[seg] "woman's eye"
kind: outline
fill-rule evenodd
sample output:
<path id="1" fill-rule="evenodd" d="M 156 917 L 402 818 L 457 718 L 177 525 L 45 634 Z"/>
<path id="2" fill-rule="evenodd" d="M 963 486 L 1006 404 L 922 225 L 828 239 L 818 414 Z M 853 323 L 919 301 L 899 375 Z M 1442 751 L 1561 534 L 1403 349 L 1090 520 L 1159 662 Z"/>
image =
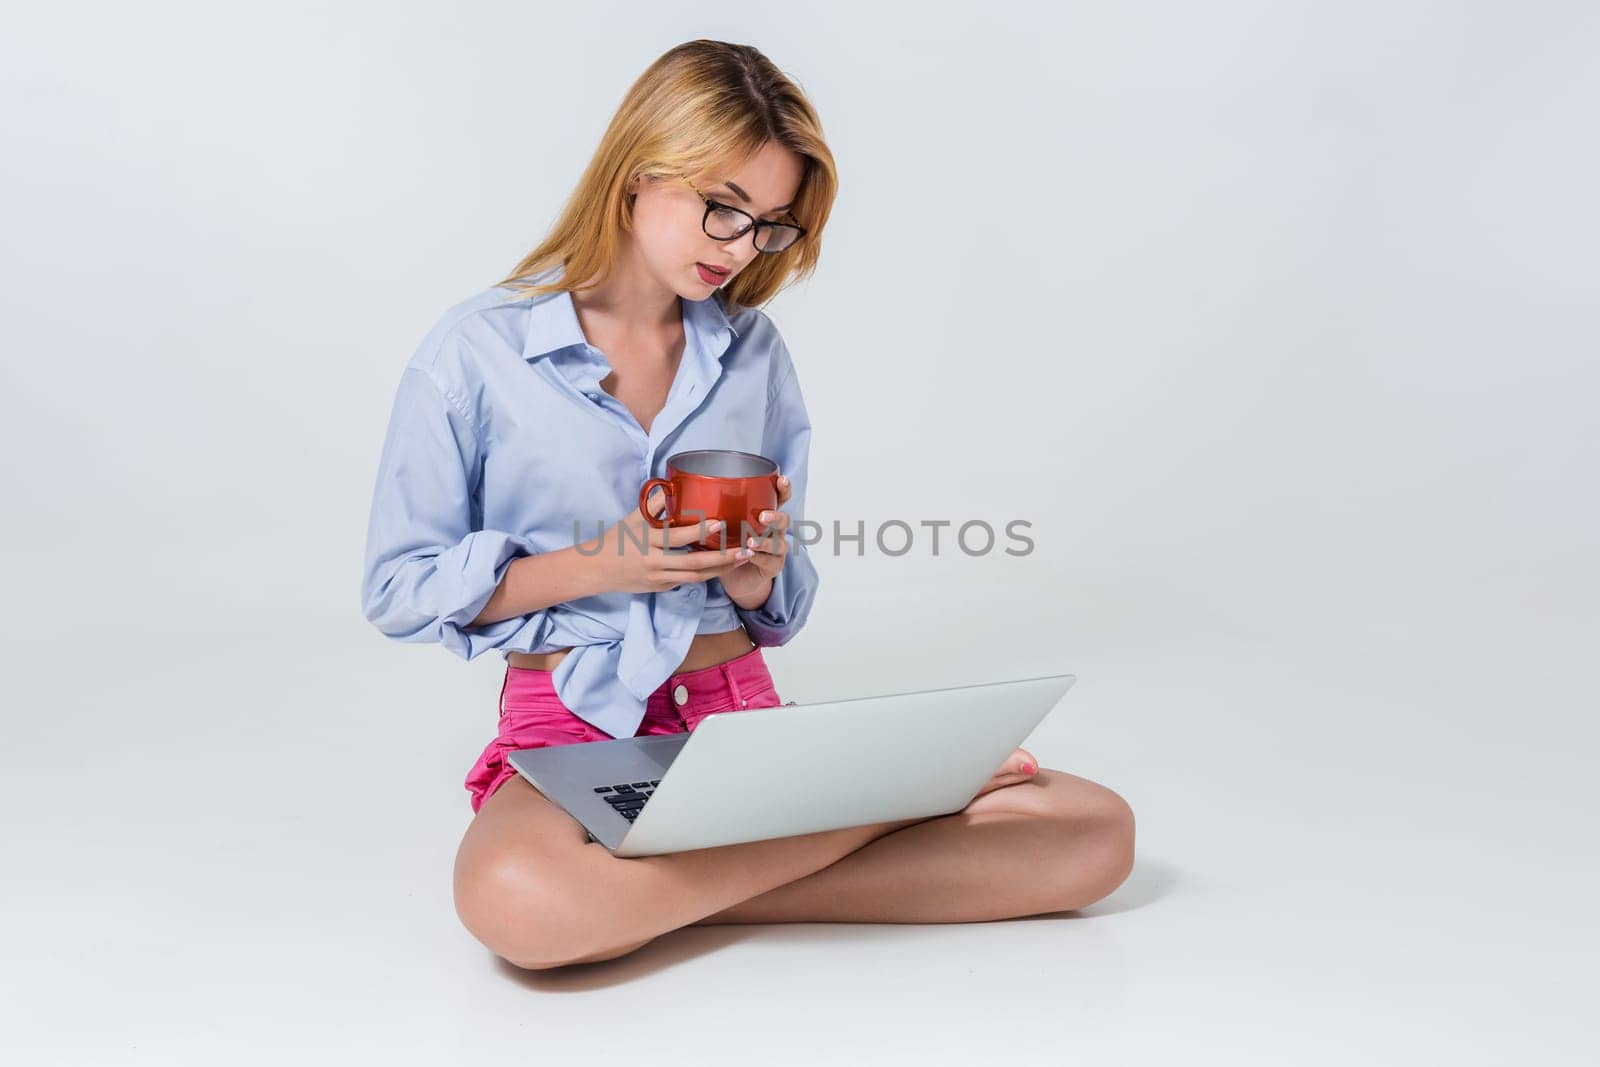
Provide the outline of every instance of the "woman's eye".
<path id="1" fill-rule="evenodd" d="M 740 219 L 744 218 L 745 213 L 737 209 L 708 198 L 708 201 L 717 212 L 730 219 Z M 787 211 L 776 218 L 764 218 L 760 221 L 773 224 L 791 224 Z"/>

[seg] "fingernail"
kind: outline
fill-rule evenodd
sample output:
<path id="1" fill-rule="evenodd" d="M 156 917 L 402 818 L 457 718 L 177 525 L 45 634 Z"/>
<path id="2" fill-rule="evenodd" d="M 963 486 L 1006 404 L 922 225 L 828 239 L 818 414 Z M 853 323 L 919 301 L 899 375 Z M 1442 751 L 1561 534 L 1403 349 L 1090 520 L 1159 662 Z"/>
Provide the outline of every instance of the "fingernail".
<path id="1" fill-rule="evenodd" d="M 753 551 L 747 548 L 741 548 L 736 554 L 736 558 L 741 559 L 748 558 L 753 555 Z"/>
<path id="2" fill-rule="evenodd" d="M 708 528 L 713 529 L 719 528 L 724 524 L 719 520 L 713 520 L 708 523 Z"/>
<path id="3" fill-rule="evenodd" d="M 1025 761 L 1021 765 L 1022 772 L 1026 774 L 1032 774 L 1036 772 L 1036 768 L 1034 764 Z"/>

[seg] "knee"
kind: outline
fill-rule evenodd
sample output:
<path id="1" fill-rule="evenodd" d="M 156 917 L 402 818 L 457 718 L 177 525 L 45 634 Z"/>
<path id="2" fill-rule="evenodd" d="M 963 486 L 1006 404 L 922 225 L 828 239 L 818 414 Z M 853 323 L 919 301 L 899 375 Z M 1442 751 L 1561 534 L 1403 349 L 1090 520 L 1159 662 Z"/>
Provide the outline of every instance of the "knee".
<path id="1" fill-rule="evenodd" d="M 1057 819 L 1061 834 L 1061 866 L 1055 883 L 1054 908 L 1062 911 L 1078 908 L 1100 900 L 1121 886 L 1131 873 L 1134 864 L 1135 822 L 1132 806 L 1116 792 L 1100 784 L 1073 776 L 1068 779 L 1071 787 L 1056 796 L 1049 812 Z"/>
<path id="2" fill-rule="evenodd" d="M 1095 869 L 1093 881 L 1097 900 L 1109 894 L 1122 885 L 1131 873 L 1134 864 L 1136 827 L 1133 809 L 1124 798 L 1109 788 L 1098 786 L 1094 798 L 1085 813 L 1086 857 Z"/>
<path id="3" fill-rule="evenodd" d="M 593 949 L 582 941 L 584 927 L 569 895 L 562 892 L 553 876 L 533 862 L 518 857 L 502 856 L 479 862 L 458 863 L 454 877 L 454 901 L 458 917 L 471 935 L 496 955 L 523 969 L 545 969 L 565 965 Z"/>

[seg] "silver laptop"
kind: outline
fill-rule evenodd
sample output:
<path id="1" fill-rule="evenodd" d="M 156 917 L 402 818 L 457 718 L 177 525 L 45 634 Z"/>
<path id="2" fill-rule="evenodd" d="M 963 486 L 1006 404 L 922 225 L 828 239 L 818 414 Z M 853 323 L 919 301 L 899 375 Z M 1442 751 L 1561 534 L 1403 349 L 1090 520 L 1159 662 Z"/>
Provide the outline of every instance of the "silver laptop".
<path id="1" fill-rule="evenodd" d="M 1076 676 L 1061 674 L 1001 682 L 710 714 L 690 732 L 515 750 L 507 758 L 522 776 L 586 827 L 590 837 L 620 857 L 647 856 L 960 811 L 1069 690 Z"/>

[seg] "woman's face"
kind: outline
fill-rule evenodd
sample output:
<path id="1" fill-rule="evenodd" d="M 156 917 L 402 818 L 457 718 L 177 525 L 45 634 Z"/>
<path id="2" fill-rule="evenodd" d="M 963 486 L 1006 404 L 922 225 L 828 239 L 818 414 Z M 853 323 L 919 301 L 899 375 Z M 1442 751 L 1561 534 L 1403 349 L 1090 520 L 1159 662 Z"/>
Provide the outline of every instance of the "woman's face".
<path id="1" fill-rule="evenodd" d="M 634 182 L 635 201 L 633 207 L 635 251 L 648 272 L 666 287 L 688 300 L 702 300 L 724 285 L 757 256 L 753 228 L 734 240 L 718 241 L 707 235 L 701 225 L 706 205 L 690 184 L 682 179 L 654 179 Z M 705 197 L 743 210 L 758 219 L 778 221 L 796 197 L 803 174 L 803 162 L 796 153 L 770 141 L 734 172 L 691 177 Z M 699 264 L 728 271 L 719 280 L 711 281 L 702 274 Z"/>

